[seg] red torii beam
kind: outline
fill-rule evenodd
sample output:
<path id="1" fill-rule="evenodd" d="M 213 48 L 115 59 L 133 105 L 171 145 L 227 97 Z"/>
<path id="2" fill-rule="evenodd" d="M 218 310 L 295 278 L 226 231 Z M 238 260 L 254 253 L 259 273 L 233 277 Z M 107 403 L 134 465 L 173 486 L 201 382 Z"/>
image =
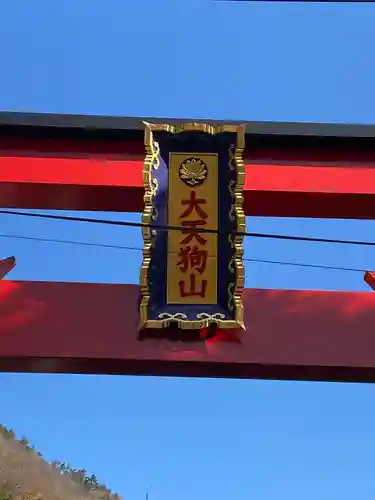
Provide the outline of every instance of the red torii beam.
<path id="1" fill-rule="evenodd" d="M 128 141 L 126 131 L 116 139 L 95 141 L 97 134 L 88 134 L 85 140 L 72 138 L 66 139 L 32 138 L 32 131 L 26 131 L 27 136 L 13 136 L 11 131 L 0 136 L 0 197 L 2 207 L 25 208 L 62 209 L 70 210 L 139 212 L 143 210 L 143 144 L 141 135 L 137 141 Z M 248 141 L 249 145 L 245 152 L 246 176 L 244 208 L 246 215 L 285 217 L 375 218 L 375 166 L 371 161 L 375 156 L 375 147 L 371 148 L 348 144 L 327 138 L 323 147 L 315 146 L 316 141 L 303 137 L 285 137 L 283 142 L 263 135 L 260 148 L 253 137 Z"/>
<path id="2" fill-rule="evenodd" d="M 244 297 L 246 332 L 234 332 L 238 335 L 199 342 L 176 342 L 158 339 L 140 341 L 138 335 L 138 305 L 139 289 L 137 285 L 117 285 L 70 283 L 22 282 L 0 281 L 0 370 L 73 373 L 135 374 L 158 375 L 287 379 L 302 380 L 375 381 L 375 338 L 373 328 L 375 317 L 375 293 L 330 292 L 246 289 Z"/>
<path id="3" fill-rule="evenodd" d="M 362 381 L 375 381 L 375 338 L 373 331 L 375 316 L 375 295 L 370 293 L 246 290 L 244 299 L 247 330 L 201 342 L 172 342 L 164 339 L 139 340 L 137 325 L 139 288 L 135 285 L 114 285 L 1 281 L 0 289 L 0 370 L 93 373 L 132 373 L 160 375 Z M 143 152 L 142 135 L 136 128 L 121 130 L 108 126 L 89 131 L 84 116 L 78 119 L 80 126 L 71 125 L 72 117 L 61 118 L 58 126 L 50 127 L 53 116 L 38 117 L 38 127 L 16 126 L 18 118 L 13 116 L 13 126 L 5 125 L 0 131 L 0 206 L 11 208 L 37 208 L 85 210 L 141 211 L 143 191 L 141 173 Z M 281 125 L 276 135 L 256 133 L 249 138 L 246 155 L 247 171 L 245 206 L 247 215 L 360 218 L 375 218 L 375 141 L 371 138 L 341 138 L 320 136 L 315 125 L 310 127 L 310 136 L 293 135 L 282 136 L 289 127 Z M 20 125 L 25 118 L 18 116 Z"/>

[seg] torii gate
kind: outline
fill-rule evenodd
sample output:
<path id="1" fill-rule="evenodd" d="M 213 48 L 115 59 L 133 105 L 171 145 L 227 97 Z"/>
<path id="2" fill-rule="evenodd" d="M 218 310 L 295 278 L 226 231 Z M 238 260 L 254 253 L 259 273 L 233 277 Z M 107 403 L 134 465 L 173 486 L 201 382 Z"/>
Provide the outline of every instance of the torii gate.
<path id="1" fill-rule="evenodd" d="M 0 285 L 0 371 L 79 373 L 135 374 L 212 377 L 266 378 L 303 380 L 352 381 L 375 381 L 375 293 L 246 289 L 244 295 L 246 332 L 240 332 L 233 338 L 218 334 L 215 338 L 197 342 L 175 342 L 165 339 L 140 340 L 138 333 L 138 309 L 139 287 L 135 285 L 30 282 L 1 280 Z M 2 113 L 0 120 L 0 207 L 17 208 L 134 212 L 143 210 L 143 187 L 142 172 L 144 153 L 141 120 L 99 117 L 12 114 Z M 372 127 L 301 124 L 249 123 L 247 127 L 246 178 L 244 207 L 246 215 L 281 217 L 315 217 L 375 219 L 375 131 Z"/>

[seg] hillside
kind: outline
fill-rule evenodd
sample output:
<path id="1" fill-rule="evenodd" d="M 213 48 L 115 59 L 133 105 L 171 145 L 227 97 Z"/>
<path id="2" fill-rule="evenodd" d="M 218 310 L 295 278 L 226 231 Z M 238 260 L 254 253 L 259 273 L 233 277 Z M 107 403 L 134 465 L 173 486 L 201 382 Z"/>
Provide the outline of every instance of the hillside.
<path id="1" fill-rule="evenodd" d="M 71 468 L 67 464 L 60 462 L 49 463 L 44 460 L 41 454 L 34 450 L 25 439 L 17 440 L 12 430 L 0 425 L 0 500 L 122 500 L 120 496 L 114 494 L 103 485 L 99 484 L 94 475 L 89 476 L 84 470 Z"/>

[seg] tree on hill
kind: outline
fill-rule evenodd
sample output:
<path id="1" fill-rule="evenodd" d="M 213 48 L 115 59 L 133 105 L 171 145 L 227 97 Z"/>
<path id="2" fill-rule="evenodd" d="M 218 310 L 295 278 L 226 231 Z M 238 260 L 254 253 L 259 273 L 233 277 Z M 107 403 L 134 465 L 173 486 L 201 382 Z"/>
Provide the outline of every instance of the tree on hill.
<path id="1" fill-rule="evenodd" d="M 34 464 L 33 454 L 38 461 L 37 464 L 44 464 L 45 470 L 48 474 L 48 467 L 58 472 L 67 479 L 81 488 L 83 492 L 87 491 L 87 500 L 121 500 L 120 496 L 114 493 L 104 485 L 100 484 L 95 474 L 90 474 L 84 469 L 80 469 L 74 468 L 66 462 L 56 461 L 49 463 L 44 460 L 41 453 L 37 452 L 33 446 L 31 446 L 27 439 L 23 437 L 19 440 L 16 439 L 16 434 L 12 429 L 0 424 L 0 435 L 7 441 L 17 443 L 17 451 L 21 444 L 21 452 L 24 448 L 24 453 L 31 454 L 30 458 Z M 0 500 L 49 500 L 42 497 L 40 493 L 32 493 L 20 492 L 18 487 L 5 482 L 2 486 L 0 483 Z"/>

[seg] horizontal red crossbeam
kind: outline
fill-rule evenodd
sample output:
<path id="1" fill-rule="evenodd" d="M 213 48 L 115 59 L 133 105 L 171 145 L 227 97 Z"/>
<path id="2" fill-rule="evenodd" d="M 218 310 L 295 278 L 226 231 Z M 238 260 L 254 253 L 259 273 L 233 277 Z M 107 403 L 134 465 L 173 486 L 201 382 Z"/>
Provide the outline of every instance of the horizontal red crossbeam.
<path id="1" fill-rule="evenodd" d="M 375 293 L 366 293 L 266 290 L 246 289 L 244 294 L 246 331 L 234 331 L 211 340 L 189 343 L 164 340 L 139 340 L 137 331 L 139 287 L 135 285 L 121 285 L 0 281 L 0 371 L 171 375 L 176 376 L 258 378 L 341 381 L 375 381 Z"/>
<path id="2" fill-rule="evenodd" d="M 142 171 L 143 165 L 142 144 L 138 142 L 121 142 L 47 141 L 14 141 L 3 139 L 0 143 L 0 206 L 7 208 L 64 209 L 70 210 L 139 212 L 143 210 L 143 188 Z M 375 154 L 348 151 L 300 150 L 250 150 L 246 152 L 245 214 L 260 216 L 355 218 L 375 218 Z"/>

